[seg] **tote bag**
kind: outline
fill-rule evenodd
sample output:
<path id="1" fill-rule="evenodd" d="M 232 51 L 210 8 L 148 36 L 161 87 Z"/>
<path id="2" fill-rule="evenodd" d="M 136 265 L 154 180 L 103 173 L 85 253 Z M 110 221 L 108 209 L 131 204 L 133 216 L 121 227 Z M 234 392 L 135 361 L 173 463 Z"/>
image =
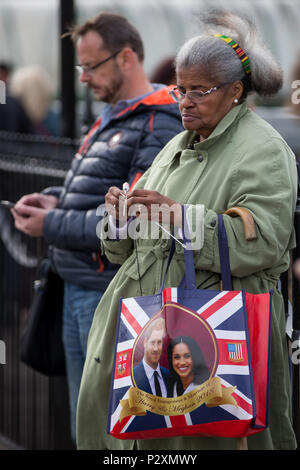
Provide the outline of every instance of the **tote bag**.
<path id="1" fill-rule="evenodd" d="M 185 278 L 179 287 L 163 288 L 164 281 L 157 295 L 121 299 L 117 329 L 114 363 L 111 385 L 107 432 L 118 439 L 146 439 L 176 436 L 201 436 L 244 437 L 261 431 L 268 426 L 268 417 L 271 301 L 271 292 L 256 295 L 231 289 L 231 283 L 227 239 L 222 216 L 219 216 L 219 242 L 223 291 L 196 289 L 193 251 L 185 249 Z M 160 364 L 158 380 L 144 362 L 151 344 L 156 342 L 155 362 Z M 192 367 L 193 380 L 184 391 L 179 386 Z M 188 346 L 190 363 L 176 364 Z M 167 265 L 167 271 L 175 249 L 172 244 Z M 155 380 L 160 382 L 160 392 L 155 387 Z"/>

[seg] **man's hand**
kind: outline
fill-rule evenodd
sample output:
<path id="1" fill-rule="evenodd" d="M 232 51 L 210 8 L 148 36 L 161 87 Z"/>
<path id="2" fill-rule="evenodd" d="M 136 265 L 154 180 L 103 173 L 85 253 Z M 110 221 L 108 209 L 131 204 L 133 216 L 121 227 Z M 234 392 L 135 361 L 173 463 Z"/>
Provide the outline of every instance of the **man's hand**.
<path id="1" fill-rule="evenodd" d="M 16 204 L 12 212 L 15 222 L 15 227 L 26 234 L 35 237 L 43 236 L 43 226 L 45 217 L 48 211 L 56 208 L 59 200 L 54 196 L 37 193 L 33 193 L 22 197 Z"/>
<path id="2" fill-rule="evenodd" d="M 23 205 L 32 206 L 38 208 L 49 210 L 55 209 L 57 207 L 58 203 L 58 198 L 54 196 L 50 195 L 46 195 L 39 193 L 33 193 L 24 196 L 16 203 L 15 208 L 18 209 L 18 206 Z"/>
<path id="3" fill-rule="evenodd" d="M 34 237 L 38 237 L 43 235 L 43 226 L 45 217 L 48 211 L 40 208 L 19 204 L 17 208 L 12 209 L 12 213 L 15 220 L 15 227 L 19 230 L 30 236 Z"/>

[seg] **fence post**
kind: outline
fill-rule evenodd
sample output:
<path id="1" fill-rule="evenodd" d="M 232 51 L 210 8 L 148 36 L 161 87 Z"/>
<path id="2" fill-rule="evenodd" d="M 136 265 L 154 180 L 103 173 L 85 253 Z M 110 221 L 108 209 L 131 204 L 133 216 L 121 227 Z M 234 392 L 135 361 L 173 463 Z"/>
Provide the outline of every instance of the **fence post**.
<path id="1" fill-rule="evenodd" d="M 62 113 L 62 137 L 75 138 L 75 87 L 74 68 L 75 64 L 74 57 L 74 49 L 73 44 L 70 38 L 61 38 L 61 91 Z M 60 0 L 60 28 L 61 34 L 65 33 L 72 24 L 74 20 L 74 7 L 73 0 Z"/>

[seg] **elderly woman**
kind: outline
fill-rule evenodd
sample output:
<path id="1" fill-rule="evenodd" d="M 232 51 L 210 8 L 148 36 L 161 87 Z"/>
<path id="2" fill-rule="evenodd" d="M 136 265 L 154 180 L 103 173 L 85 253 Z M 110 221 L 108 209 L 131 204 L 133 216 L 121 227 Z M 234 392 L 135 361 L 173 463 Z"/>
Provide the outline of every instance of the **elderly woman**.
<path id="1" fill-rule="evenodd" d="M 282 71 L 262 42 L 252 22 L 228 13 L 207 14 L 203 21 L 207 26 L 207 33 L 189 40 L 181 48 L 176 58 L 177 85 L 173 92 L 174 99 L 178 102 L 185 131 L 174 138 L 158 155 L 150 169 L 145 173 L 127 199 L 128 211 L 134 205 L 150 208 L 152 204 L 176 207 L 171 223 L 180 224 L 176 208 L 183 204 L 187 205 L 189 220 L 196 221 L 195 234 L 203 233 L 203 240 L 199 248 L 194 250 L 197 285 L 218 289 L 220 276 L 217 215 L 234 206 L 246 209 L 251 213 L 255 222 L 257 239 L 246 241 L 241 218 L 223 215 L 228 237 L 233 289 L 244 289 L 252 294 L 273 290 L 271 371 L 270 422 L 269 428 L 247 439 L 249 449 L 294 449 L 296 445 L 289 412 L 290 403 L 288 361 L 283 300 L 277 286 L 279 275 L 289 268 L 289 250 L 294 246 L 293 217 L 296 201 L 297 177 L 295 157 L 286 143 L 272 127 L 248 108 L 245 100 L 251 91 L 263 96 L 276 93 L 282 87 Z M 107 434 L 106 427 L 119 298 L 157 293 L 165 269 L 170 243 L 163 232 L 161 238 L 133 240 L 129 237 L 118 240 L 103 240 L 103 248 L 111 262 L 122 264 L 103 297 L 96 311 L 89 339 L 87 358 L 82 380 L 78 411 L 78 447 L 82 449 L 131 449 L 135 443 L 115 439 Z M 197 437 L 176 437 L 169 439 L 137 440 L 137 449 L 235 449 L 236 439 Z M 184 271 L 182 246 L 176 242 L 176 253 L 166 278 L 166 286 L 178 286 Z M 107 205 L 119 207 L 121 190 L 114 187 L 109 190 L 106 199 Z"/>

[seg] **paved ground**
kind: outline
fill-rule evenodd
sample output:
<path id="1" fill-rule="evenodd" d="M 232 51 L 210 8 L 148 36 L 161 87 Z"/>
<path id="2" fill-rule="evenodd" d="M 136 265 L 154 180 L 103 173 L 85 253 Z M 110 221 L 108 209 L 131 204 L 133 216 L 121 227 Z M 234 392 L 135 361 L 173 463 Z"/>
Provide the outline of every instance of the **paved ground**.
<path id="1" fill-rule="evenodd" d="M 13 442 L 9 440 L 0 434 L 0 451 L 3 450 L 22 450 L 22 448 L 21 448 Z"/>

